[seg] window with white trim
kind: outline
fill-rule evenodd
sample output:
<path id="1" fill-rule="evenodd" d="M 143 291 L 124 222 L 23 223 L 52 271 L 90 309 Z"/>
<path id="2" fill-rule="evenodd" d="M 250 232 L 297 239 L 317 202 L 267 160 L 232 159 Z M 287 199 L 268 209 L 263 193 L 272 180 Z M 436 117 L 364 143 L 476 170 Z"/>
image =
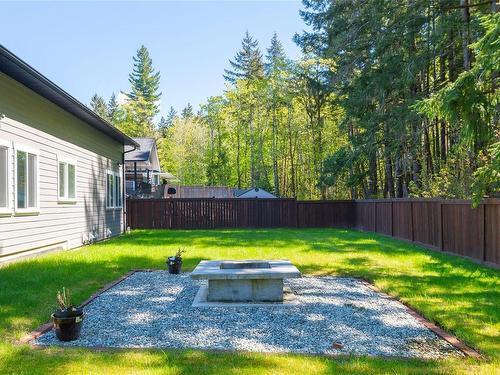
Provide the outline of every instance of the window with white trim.
<path id="1" fill-rule="evenodd" d="M 62 158 L 58 158 L 58 200 L 65 202 L 76 202 L 76 161 L 68 159 Z"/>
<path id="2" fill-rule="evenodd" d="M 122 206 L 122 178 L 120 174 L 121 173 L 116 173 L 115 176 L 115 206 L 121 208 Z"/>
<path id="3" fill-rule="evenodd" d="M 106 208 L 122 208 L 122 178 L 120 172 L 108 171 L 107 174 L 106 202 Z"/>
<path id="4" fill-rule="evenodd" d="M 10 157 L 9 147 L 7 143 L 3 144 L 3 142 L 0 146 L 0 212 L 9 210 L 10 206 L 9 201 L 9 171 Z"/>
<path id="5" fill-rule="evenodd" d="M 24 148 L 16 147 L 15 158 L 15 202 L 16 212 L 38 212 L 38 155 L 36 152 L 25 149 Z"/>

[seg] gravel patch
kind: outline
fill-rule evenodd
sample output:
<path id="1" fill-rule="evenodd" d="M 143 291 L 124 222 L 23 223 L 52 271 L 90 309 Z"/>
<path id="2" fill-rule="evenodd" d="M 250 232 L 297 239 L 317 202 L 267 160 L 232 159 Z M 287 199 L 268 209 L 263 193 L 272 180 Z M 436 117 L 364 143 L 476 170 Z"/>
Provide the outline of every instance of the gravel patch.
<path id="1" fill-rule="evenodd" d="M 86 316 L 83 324 L 81 336 L 77 341 L 64 343 L 57 340 L 53 331 L 48 332 L 32 342 L 38 345 L 56 345 L 61 346 L 131 348 L 188 348 L 218 350 L 238 350 L 264 352 L 288 352 L 331 355 L 346 354 L 434 359 L 455 356 L 464 356 L 461 352 L 429 330 L 408 313 L 408 308 L 396 301 L 374 292 L 358 279 L 343 277 L 305 277 L 285 281 L 285 285 L 295 293 L 297 304 L 292 306 L 218 307 L 191 307 L 199 287 L 206 281 L 194 281 L 189 278 L 189 274 L 171 275 L 164 271 L 149 272 L 137 272 L 102 294 L 85 307 Z"/>

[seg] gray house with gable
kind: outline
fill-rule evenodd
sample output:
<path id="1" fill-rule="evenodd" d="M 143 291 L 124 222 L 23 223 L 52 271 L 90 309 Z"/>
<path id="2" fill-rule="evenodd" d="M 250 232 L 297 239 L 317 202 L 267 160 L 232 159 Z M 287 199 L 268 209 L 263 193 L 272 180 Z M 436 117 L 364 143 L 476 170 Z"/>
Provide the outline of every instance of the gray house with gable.
<path id="1" fill-rule="evenodd" d="M 71 249 L 86 243 L 118 235 L 124 230 L 124 191 L 123 187 L 125 147 L 136 148 L 138 144 L 4 47 L 0 45 L 0 262 L 22 253 L 33 253 L 56 249 Z"/>

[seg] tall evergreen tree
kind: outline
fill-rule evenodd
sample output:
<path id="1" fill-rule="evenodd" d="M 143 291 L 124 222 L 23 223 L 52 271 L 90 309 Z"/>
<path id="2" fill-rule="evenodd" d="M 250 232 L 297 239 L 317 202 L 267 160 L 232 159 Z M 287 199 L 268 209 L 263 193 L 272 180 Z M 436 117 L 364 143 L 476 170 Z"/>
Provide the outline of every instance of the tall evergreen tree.
<path id="1" fill-rule="evenodd" d="M 161 117 L 157 127 L 158 129 L 159 134 L 161 137 L 165 137 L 167 136 L 168 126 L 167 120 L 162 116 Z"/>
<path id="2" fill-rule="evenodd" d="M 277 71 L 283 70 L 286 66 L 286 57 L 284 49 L 282 44 L 275 31 L 272 37 L 270 45 L 267 51 L 266 57 L 266 61 L 264 65 L 266 75 L 268 77 Z"/>
<path id="3" fill-rule="evenodd" d="M 263 75 L 263 67 L 262 54 L 258 46 L 258 41 L 251 36 L 247 30 L 242 41 L 241 50 L 237 52 L 234 60 L 229 60 L 231 69 L 225 69 L 224 78 L 229 82 L 234 84 L 238 79 L 244 79 L 261 78 Z"/>
<path id="4" fill-rule="evenodd" d="M 110 120 L 108 112 L 108 108 L 105 101 L 101 96 L 96 93 L 92 96 L 90 104 L 91 109 L 101 117 L 106 120 Z"/>
<path id="5" fill-rule="evenodd" d="M 167 127 L 171 127 L 173 125 L 174 121 L 177 116 L 177 111 L 173 108 L 175 107 L 171 106 L 166 118 L 166 123 Z"/>
<path id="6" fill-rule="evenodd" d="M 274 33 L 271 40 L 270 46 L 267 50 L 265 66 L 265 72 L 267 80 L 268 94 L 269 99 L 268 104 L 271 119 L 272 145 L 271 151 L 272 157 L 274 194 L 280 196 L 280 189 L 278 157 L 278 137 L 280 118 L 280 110 L 283 106 L 286 100 L 286 77 L 287 59 L 282 44 L 278 38 L 276 33 Z"/>
<path id="7" fill-rule="evenodd" d="M 185 108 L 181 111 L 181 118 L 184 119 L 188 119 L 194 117 L 194 114 L 192 105 L 189 103 L 188 103 Z"/>
<path id="8" fill-rule="evenodd" d="M 108 103 L 108 117 L 112 122 L 116 114 L 116 112 L 118 108 L 118 104 L 115 93 L 113 92 Z"/>
<path id="9" fill-rule="evenodd" d="M 473 41 L 484 35 L 485 30 L 479 22 L 483 14 L 496 13 L 494 3 L 460 1 L 408 0 L 402 5 L 386 0 L 364 2 L 317 0 L 304 0 L 305 9 L 300 13 L 311 30 L 294 37 L 305 53 L 320 59 L 334 61 L 336 67 L 328 84 L 335 93 L 335 101 L 341 105 L 344 114 L 342 128 L 348 138 L 349 145 L 337 150 L 326 160 L 325 171 L 330 181 L 343 179 L 356 188 L 352 195 L 398 197 L 413 195 L 459 197 L 470 196 L 471 176 L 481 162 L 481 154 L 492 141 L 494 125 L 490 114 L 495 105 L 495 95 L 491 95 L 495 75 L 490 76 L 482 72 L 476 76 L 474 67 L 478 61 Z"/>
<path id="10" fill-rule="evenodd" d="M 137 52 L 133 59 L 133 70 L 128 77 L 131 84 L 131 91 L 127 94 L 133 111 L 136 112 L 136 116 L 141 125 L 151 133 L 153 129 L 153 118 L 159 111 L 159 100 L 162 94 L 159 90 L 160 72 L 155 72 L 151 58 L 147 49 L 144 45 Z"/>

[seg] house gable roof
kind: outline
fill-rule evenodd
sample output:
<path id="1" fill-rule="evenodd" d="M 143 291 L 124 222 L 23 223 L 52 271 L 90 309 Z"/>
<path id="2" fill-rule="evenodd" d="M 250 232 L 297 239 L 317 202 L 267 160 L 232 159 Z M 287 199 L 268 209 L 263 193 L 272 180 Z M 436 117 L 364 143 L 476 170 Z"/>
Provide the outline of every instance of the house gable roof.
<path id="1" fill-rule="evenodd" d="M 275 198 L 277 197 L 273 194 L 261 188 L 253 187 L 252 188 L 246 189 L 235 189 L 234 192 L 234 196 L 238 198 L 248 193 L 250 193 L 254 192 L 258 194 L 262 194 L 270 198 Z"/>
<path id="2" fill-rule="evenodd" d="M 125 145 L 137 146 L 135 141 L 120 131 L 89 108 L 44 76 L 0 44 L 0 71 L 33 91 L 86 123 Z"/>
<path id="3" fill-rule="evenodd" d="M 125 162 L 131 162 L 148 161 L 150 158 L 154 148 L 156 144 L 154 138 L 132 138 L 139 146 L 138 148 L 125 154 Z"/>

